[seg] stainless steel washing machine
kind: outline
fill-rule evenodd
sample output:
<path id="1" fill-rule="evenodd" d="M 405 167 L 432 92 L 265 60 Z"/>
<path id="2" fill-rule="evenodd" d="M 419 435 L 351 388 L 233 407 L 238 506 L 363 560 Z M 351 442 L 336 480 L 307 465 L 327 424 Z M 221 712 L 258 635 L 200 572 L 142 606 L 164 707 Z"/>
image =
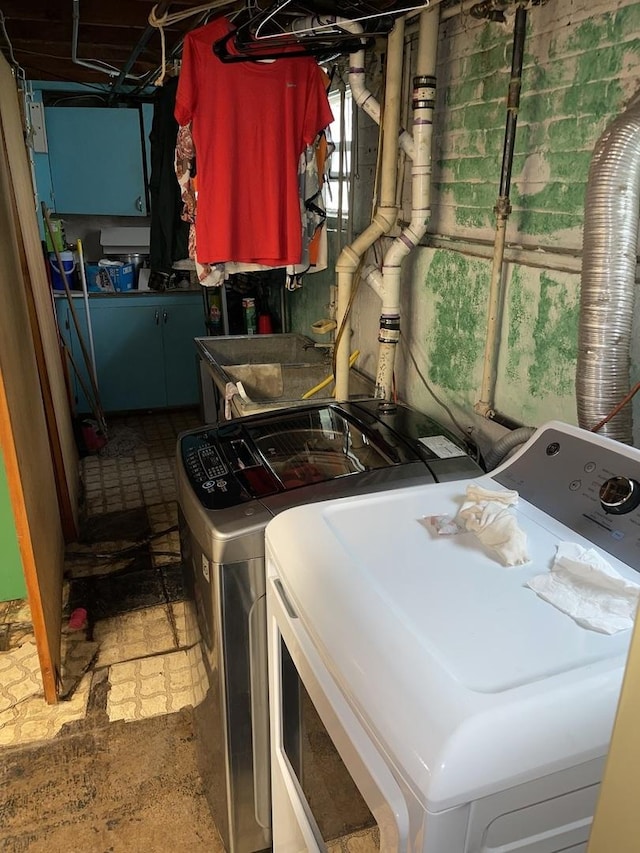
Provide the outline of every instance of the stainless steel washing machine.
<path id="1" fill-rule="evenodd" d="M 484 473 L 468 447 L 437 422 L 404 406 L 383 415 L 376 400 L 363 402 L 309 406 L 270 412 L 180 434 L 177 445 L 177 474 L 181 545 L 186 587 L 195 606 L 209 680 L 207 698 L 195 709 L 199 763 L 211 811 L 228 853 L 253 853 L 271 846 L 271 816 L 264 540 L 264 527 L 276 514 L 292 506 L 411 485 L 469 478 Z"/>

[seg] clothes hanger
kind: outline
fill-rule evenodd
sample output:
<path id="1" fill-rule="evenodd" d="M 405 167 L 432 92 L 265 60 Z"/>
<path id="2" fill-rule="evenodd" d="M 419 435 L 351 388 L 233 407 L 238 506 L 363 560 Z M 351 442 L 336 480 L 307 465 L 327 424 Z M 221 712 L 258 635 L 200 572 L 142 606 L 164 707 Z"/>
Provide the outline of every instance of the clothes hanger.
<path id="1" fill-rule="evenodd" d="M 393 25 L 393 18 L 383 13 L 361 15 L 361 20 L 375 20 L 379 23 L 378 32 L 354 33 L 342 27 L 335 21 L 302 31 L 315 33 L 300 39 L 298 30 L 294 31 L 288 28 L 292 20 L 312 18 L 311 11 L 290 0 L 276 0 L 271 6 L 252 15 L 248 9 L 241 10 L 242 19 L 236 27 L 213 44 L 213 52 L 225 63 L 308 56 L 327 61 L 345 53 L 350 53 L 367 46 L 375 35 L 387 35 Z M 276 28 L 276 32 L 257 36 L 267 23 Z M 286 10 L 289 20 L 287 27 L 275 17 Z M 320 22 L 315 12 L 313 16 Z"/>
<path id="2" fill-rule="evenodd" d="M 353 34 L 348 34 L 348 38 L 338 46 L 335 39 L 328 45 L 325 40 L 304 46 L 297 40 L 293 34 L 285 34 L 285 38 L 279 43 L 270 43 L 269 49 L 253 40 L 247 41 L 237 39 L 236 31 L 232 30 L 213 44 L 212 50 L 223 63 L 233 63 L 251 61 L 256 62 L 289 58 L 312 56 L 321 61 L 328 61 L 335 58 L 343 53 L 351 53 L 371 43 L 372 39 L 365 40 L 360 37 L 354 39 Z M 229 48 L 233 42 L 233 51 Z"/>
<path id="3" fill-rule="evenodd" d="M 430 0 L 407 0 L 393 4 L 385 9 L 370 9 L 366 11 L 362 8 L 363 4 L 356 1 L 352 6 L 348 0 L 346 5 L 340 6 L 336 3 L 333 4 L 335 11 L 325 13 L 316 9 L 312 11 L 300 9 L 294 13 L 297 18 L 306 18 L 313 21 L 313 25 L 303 29 L 296 26 L 295 37 L 309 33 L 316 34 L 323 29 L 329 31 L 334 35 L 340 36 L 339 19 L 347 19 L 351 23 L 358 23 L 363 24 L 383 18 L 394 18 L 415 11 L 421 10 L 429 6 Z M 261 32 L 265 24 L 287 7 L 295 6 L 294 0 L 277 0 L 258 24 L 254 34 L 255 41 L 277 38 L 277 35 Z M 370 33 L 374 35 L 387 34 L 391 26 L 386 26 L 383 33 Z M 370 28 L 365 28 L 368 33 Z"/>
<path id="4" fill-rule="evenodd" d="M 317 4 L 312 11 L 293 0 L 275 0 L 267 9 L 258 9 L 254 2 L 242 9 L 234 20 L 238 26 L 212 45 L 214 53 L 225 63 L 249 61 L 272 60 L 285 57 L 313 56 L 322 61 L 327 61 L 343 54 L 351 53 L 369 45 L 375 36 L 386 36 L 393 27 L 395 17 L 426 8 L 430 0 L 399 0 L 385 9 L 373 8 L 362 0 L 347 0 L 343 7 L 338 7 L 338 0 L 328 0 L 329 8 L 333 2 L 333 10 L 329 13 L 319 12 Z M 356 34 L 340 25 L 341 20 L 360 24 L 363 32 Z M 291 28 L 294 20 L 309 26 Z M 341 15 L 335 14 L 339 8 Z"/>

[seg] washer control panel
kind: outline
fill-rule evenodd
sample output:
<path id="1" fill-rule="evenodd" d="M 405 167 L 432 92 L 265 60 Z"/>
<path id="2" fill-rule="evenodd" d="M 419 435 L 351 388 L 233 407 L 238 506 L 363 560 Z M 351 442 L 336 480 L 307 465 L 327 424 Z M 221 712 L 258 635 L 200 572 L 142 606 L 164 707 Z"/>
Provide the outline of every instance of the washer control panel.
<path id="1" fill-rule="evenodd" d="M 584 431 L 584 438 L 575 431 L 565 433 L 553 427 L 542 429 L 526 450 L 492 478 L 507 488 L 517 490 L 521 497 L 619 559 L 640 571 L 640 450 Z"/>
<path id="2" fill-rule="evenodd" d="M 260 462 L 243 436 L 236 430 L 205 430 L 184 434 L 180 440 L 181 459 L 190 484 L 202 505 L 208 509 L 223 509 L 278 492 L 278 483 L 265 466 Z"/>
<path id="3" fill-rule="evenodd" d="M 186 470 L 191 480 L 198 483 L 224 476 L 227 472 L 227 467 L 220 457 L 220 453 L 215 445 L 200 441 L 185 444 L 183 455 Z"/>

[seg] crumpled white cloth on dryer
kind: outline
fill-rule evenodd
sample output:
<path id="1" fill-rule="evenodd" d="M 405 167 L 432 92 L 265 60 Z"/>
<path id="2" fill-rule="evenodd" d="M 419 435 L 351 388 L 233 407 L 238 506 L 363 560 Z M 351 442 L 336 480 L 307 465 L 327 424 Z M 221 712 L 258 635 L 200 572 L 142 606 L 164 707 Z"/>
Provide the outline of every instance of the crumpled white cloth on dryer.
<path id="1" fill-rule="evenodd" d="M 519 527 L 516 517 L 510 512 L 510 508 L 517 503 L 519 496 L 517 491 L 508 490 L 496 491 L 486 489 L 475 484 L 471 484 L 467 488 L 465 501 L 457 515 L 457 520 L 468 531 L 474 533 L 479 540 L 496 554 L 500 562 L 505 566 L 513 566 L 527 563 L 530 559 L 528 552 L 526 533 Z"/>
<path id="2" fill-rule="evenodd" d="M 550 572 L 534 576 L 525 584 L 540 597 L 571 617 L 582 627 L 608 635 L 632 628 L 640 592 L 640 585 L 627 580 L 612 568 L 595 549 L 586 549 L 576 543 L 562 542 L 557 545 L 556 557 Z"/>

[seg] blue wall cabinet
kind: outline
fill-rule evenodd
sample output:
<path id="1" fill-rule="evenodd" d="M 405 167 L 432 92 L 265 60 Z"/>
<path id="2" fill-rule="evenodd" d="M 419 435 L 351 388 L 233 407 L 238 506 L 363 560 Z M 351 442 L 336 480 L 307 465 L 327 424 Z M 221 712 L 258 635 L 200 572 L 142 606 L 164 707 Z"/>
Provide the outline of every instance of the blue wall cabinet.
<path id="1" fill-rule="evenodd" d="M 194 337 L 206 334 L 201 294 L 195 292 L 180 294 L 108 296 L 90 297 L 90 314 L 96 360 L 97 376 L 102 407 L 105 412 L 145 410 L 198 404 L 199 388 Z M 85 375 L 85 384 L 89 386 L 80 345 L 73 330 L 68 303 L 57 298 L 58 318 L 63 336 L 69 335 L 74 359 Z M 74 388 L 78 414 L 88 414 L 92 410 L 76 377 Z M 80 299 L 74 299 L 74 306 L 83 331 L 87 329 L 84 305 Z M 89 350 L 88 338 L 85 334 L 85 343 Z"/>
<path id="2" fill-rule="evenodd" d="M 56 212 L 74 214 L 147 216 L 144 158 L 140 110 L 134 108 L 45 107 L 45 118 L 51 178 Z"/>

